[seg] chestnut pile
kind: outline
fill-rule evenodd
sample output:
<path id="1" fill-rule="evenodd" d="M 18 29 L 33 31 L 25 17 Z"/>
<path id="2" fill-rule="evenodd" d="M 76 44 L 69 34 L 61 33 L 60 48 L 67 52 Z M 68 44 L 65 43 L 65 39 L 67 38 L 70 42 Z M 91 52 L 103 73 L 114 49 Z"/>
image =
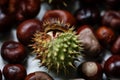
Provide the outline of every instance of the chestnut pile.
<path id="1" fill-rule="evenodd" d="M 0 0 L 0 44 L 1 42 L 0 51 L 1 57 L 4 65 L 0 69 L 0 80 L 57 80 L 48 71 L 52 72 L 58 76 L 65 77 L 59 80 L 65 79 L 70 80 L 82 79 L 89 80 L 119 80 L 120 78 L 120 20 L 120 0 L 68 0 L 28 0 Z M 27 63 L 28 57 L 32 52 L 34 58 L 40 61 L 40 66 L 47 68 L 48 72 L 40 71 L 36 71 L 29 73 L 27 71 Z M 11 33 L 14 29 L 16 31 L 15 35 L 16 35 L 17 40 L 14 40 Z M 45 9 L 45 13 L 41 16 L 42 11 L 43 7 Z"/>

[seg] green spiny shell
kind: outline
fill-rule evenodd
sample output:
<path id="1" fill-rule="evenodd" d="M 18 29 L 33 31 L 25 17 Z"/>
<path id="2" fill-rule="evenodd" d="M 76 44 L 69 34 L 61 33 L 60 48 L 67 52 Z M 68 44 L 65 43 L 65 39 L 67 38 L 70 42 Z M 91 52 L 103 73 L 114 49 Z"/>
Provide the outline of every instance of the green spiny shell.
<path id="1" fill-rule="evenodd" d="M 35 53 L 37 53 L 37 58 L 41 60 L 41 63 L 42 65 L 47 67 L 49 71 L 50 70 L 54 70 L 58 72 L 62 70 L 65 70 L 66 71 L 69 66 L 76 67 L 73 65 L 74 59 L 75 59 L 80 55 L 82 50 L 83 50 L 82 45 L 80 41 L 79 39 L 78 41 L 78 36 L 71 30 L 69 30 L 65 32 L 58 35 L 59 36 L 53 39 L 47 38 L 45 40 L 41 40 L 43 36 L 41 32 L 40 33 L 36 33 L 36 35 L 34 37 L 33 41 L 36 42 L 32 45 L 32 49 L 33 48 Z M 44 36 L 48 37 L 48 36 L 47 32 L 45 35 L 44 33 Z M 38 36 L 39 35 L 41 36 Z"/>

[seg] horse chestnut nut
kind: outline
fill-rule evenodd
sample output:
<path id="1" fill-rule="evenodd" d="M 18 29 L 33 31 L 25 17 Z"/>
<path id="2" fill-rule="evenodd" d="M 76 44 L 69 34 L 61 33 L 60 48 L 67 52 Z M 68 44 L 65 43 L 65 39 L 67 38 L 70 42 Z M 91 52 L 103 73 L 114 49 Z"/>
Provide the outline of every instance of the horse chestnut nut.
<path id="1" fill-rule="evenodd" d="M 26 76 L 25 80 L 53 80 L 53 78 L 48 74 L 45 72 L 38 71 L 31 73 Z"/>
<path id="2" fill-rule="evenodd" d="M 100 13 L 98 8 L 96 7 L 82 7 L 78 9 L 75 13 L 75 17 L 77 21 L 78 25 L 88 24 L 93 25 L 99 22 L 100 20 Z"/>
<path id="3" fill-rule="evenodd" d="M 118 11 L 106 11 L 103 16 L 102 19 L 102 24 L 106 26 L 109 26 L 115 30 L 118 30 L 119 32 L 120 28 L 120 12 Z M 116 0 L 116 1 L 117 1 L 118 0 Z"/>
<path id="4" fill-rule="evenodd" d="M 120 79 L 120 55 L 113 55 L 107 59 L 104 64 L 104 69 L 106 76 L 110 79 Z"/>
<path id="5" fill-rule="evenodd" d="M 84 52 L 86 56 L 86 57 L 91 58 L 95 57 L 93 58 L 95 58 L 100 55 L 102 49 L 100 44 L 99 43 L 99 42 L 96 37 L 94 33 L 92 28 L 90 27 L 92 26 L 86 25 L 82 25 L 84 26 L 79 27 L 78 31 L 77 29 L 78 38 L 81 42 L 83 44 Z"/>
<path id="6" fill-rule="evenodd" d="M 96 30 L 96 34 L 97 38 L 104 47 L 107 48 L 110 46 L 112 46 L 110 45 L 114 42 L 116 35 L 115 37 L 115 32 L 110 28 L 106 26 L 101 26 Z"/>
<path id="7" fill-rule="evenodd" d="M 120 37 L 119 35 L 113 44 L 111 48 L 112 55 L 113 54 L 120 54 Z"/>
<path id="8" fill-rule="evenodd" d="M 3 43 L 1 49 L 1 55 L 3 59 L 10 63 L 20 63 L 24 61 L 22 60 L 25 60 L 27 54 L 26 51 L 25 47 L 20 43 L 15 41 L 7 41 Z"/>
<path id="9" fill-rule="evenodd" d="M 19 24 L 18 28 L 17 29 L 17 37 L 18 39 L 23 45 L 28 46 L 28 44 L 31 44 L 31 42 L 33 35 L 36 31 L 43 31 L 42 22 L 40 20 L 36 19 L 28 19 L 30 20 L 26 20 Z"/>
<path id="10" fill-rule="evenodd" d="M 44 15 L 42 20 L 45 21 L 46 20 L 57 19 L 64 23 L 65 24 L 70 24 L 72 26 L 76 24 L 76 21 L 73 15 L 69 12 L 65 10 L 51 10 L 47 11 Z"/>
<path id="11" fill-rule="evenodd" d="M 78 66 L 78 69 L 77 70 L 80 77 L 81 75 L 81 77 L 86 79 L 87 80 L 102 80 L 103 71 L 102 68 L 101 64 L 100 64 L 96 62 L 91 61 L 87 61 L 85 62 L 84 62 Z"/>
<path id="12" fill-rule="evenodd" d="M 26 70 L 24 66 L 20 64 L 6 64 L 3 69 L 3 74 L 5 78 L 5 80 L 24 80 L 26 76 L 27 75 Z"/>

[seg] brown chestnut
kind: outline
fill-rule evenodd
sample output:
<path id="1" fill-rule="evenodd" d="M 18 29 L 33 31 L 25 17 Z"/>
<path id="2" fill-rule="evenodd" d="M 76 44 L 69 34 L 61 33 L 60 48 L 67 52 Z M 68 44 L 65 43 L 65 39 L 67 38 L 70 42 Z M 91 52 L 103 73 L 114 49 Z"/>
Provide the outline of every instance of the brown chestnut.
<path id="1" fill-rule="evenodd" d="M 111 50 L 112 54 L 120 54 L 120 37 L 119 35 L 111 47 Z"/>
<path id="2" fill-rule="evenodd" d="M 19 0 L 18 3 L 15 4 L 18 4 L 16 10 L 17 8 L 16 13 L 16 20 L 19 22 L 23 21 L 27 19 L 30 19 L 36 17 L 39 12 L 41 7 L 41 3 L 40 0 Z M 16 6 L 15 5 L 15 7 L 16 7 Z"/>
<path id="3" fill-rule="evenodd" d="M 109 79 L 118 79 L 119 80 L 120 78 L 120 55 L 113 55 L 107 59 L 104 64 L 104 71 L 106 75 L 108 78 Z"/>
<path id="4" fill-rule="evenodd" d="M 5 78 L 5 80 L 24 80 L 26 76 L 27 75 L 26 70 L 24 66 L 19 64 L 6 64 L 3 69 L 3 74 Z"/>
<path id="5" fill-rule="evenodd" d="M 36 71 L 36 72 L 31 73 L 26 76 L 25 80 L 53 80 L 53 79 L 48 73 L 40 71 Z"/>
<path id="6" fill-rule="evenodd" d="M 97 38 L 100 42 L 105 48 L 109 48 L 110 45 L 111 47 L 111 45 L 114 41 L 116 37 L 115 32 L 110 28 L 106 26 L 99 26 L 101 27 L 97 28 L 96 33 Z"/>
<path id="7" fill-rule="evenodd" d="M 65 10 L 50 10 L 48 11 L 44 14 L 44 15 L 42 20 L 45 21 L 46 20 L 57 19 L 61 21 L 62 22 L 63 20 L 63 23 L 68 24 L 70 24 L 72 26 L 76 24 L 76 21 L 74 17 L 69 11 Z"/>
<path id="8" fill-rule="evenodd" d="M 74 14 L 78 24 L 79 25 L 87 24 L 94 25 L 98 23 L 99 23 L 100 19 L 100 13 L 99 9 L 95 6 L 93 7 L 82 7 L 77 10 L 76 10 L 75 14 Z"/>
<path id="9" fill-rule="evenodd" d="M 23 45 L 28 46 L 28 44 L 31 44 L 31 42 L 33 35 L 36 31 L 43 31 L 42 22 L 40 20 L 36 19 L 31 19 L 23 21 L 18 27 L 17 30 L 17 37 L 18 39 Z"/>
<path id="10" fill-rule="evenodd" d="M 103 25 L 108 26 L 114 29 L 114 30 L 118 30 L 119 32 L 120 28 L 120 12 L 118 11 L 106 11 L 102 17 L 102 23 Z M 117 1 L 118 0 L 116 0 L 116 1 Z"/>
<path id="11" fill-rule="evenodd" d="M 82 25 L 84 26 L 80 26 L 77 31 L 78 37 L 81 42 L 83 45 L 85 55 L 89 58 L 93 57 L 92 58 L 94 57 L 95 58 L 100 55 L 102 49 L 100 44 L 99 43 L 99 42 L 96 37 L 91 26 L 87 25 Z"/>
<path id="12" fill-rule="evenodd" d="M 15 21 L 15 17 L 13 16 L 14 15 L 6 11 L 8 10 L 5 9 L 1 9 L 1 6 L 0 8 L 0 34 L 8 33 L 11 29 L 12 25 L 13 27 L 13 22 Z"/>
<path id="13" fill-rule="evenodd" d="M 120 4 L 120 0 L 105 0 L 105 6 L 109 9 L 115 10 L 119 10 L 120 9 L 120 5 L 118 4 Z"/>
<path id="14" fill-rule="evenodd" d="M 1 55 L 4 60 L 10 63 L 20 63 L 24 61 L 27 55 L 25 48 L 21 43 L 14 41 L 6 41 L 2 44 L 1 49 Z"/>
<path id="15" fill-rule="evenodd" d="M 79 75 L 79 77 L 85 78 L 87 80 L 102 80 L 103 70 L 101 64 L 100 64 L 96 62 L 91 61 L 88 61 L 81 63 L 78 67 L 77 71 Z"/>

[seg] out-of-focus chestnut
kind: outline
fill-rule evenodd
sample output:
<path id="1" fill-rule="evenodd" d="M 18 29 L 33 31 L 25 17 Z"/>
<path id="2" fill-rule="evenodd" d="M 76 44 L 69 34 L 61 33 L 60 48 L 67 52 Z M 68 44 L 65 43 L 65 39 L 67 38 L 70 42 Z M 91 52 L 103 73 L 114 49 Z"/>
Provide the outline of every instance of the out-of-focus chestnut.
<path id="1" fill-rule="evenodd" d="M 50 10 L 48 11 L 44 14 L 42 21 L 43 19 L 43 21 L 48 20 L 57 19 L 61 22 L 65 23 L 66 24 L 70 24 L 72 26 L 76 24 L 76 21 L 74 17 L 69 11 L 65 10 Z"/>
<path id="2" fill-rule="evenodd" d="M 6 64 L 3 69 L 3 74 L 5 78 L 5 80 L 24 80 L 26 76 L 27 75 L 26 70 L 24 66 L 19 64 Z"/>
<path id="3" fill-rule="evenodd" d="M 96 62 L 91 61 L 88 61 L 84 62 L 78 66 L 78 67 L 77 71 L 79 76 L 86 79 L 87 80 L 102 80 L 103 70 L 101 64 L 100 64 Z"/>
<path id="4" fill-rule="evenodd" d="M 36 31 L 43 31 L 42 22 L 40 20 L 36 19 L 30 19 L 25 21 L 24 21 L 18 26 L 17 31 L 17 37 L 18 39 L 23 45 L 28 46 L 28 44 L 31 44 L 31 42 L 33 35 Z"/>
<path id="5" fill-rule="evenodd" d="M 0 7 L 5 6 L 7 4 L 8 0 L 0 0 Z"/>
<path id="6" fill-rule="evenodd" d="M 107 59 L 104 64 L 104 71 L 106 75 L 108 78 L 109 79 L 116 79 L 114 80 L 118 79 L 119 80 L 120 78 L 120 55 L 113 55 Z"/>
<path id="7" fill-rule="evenodd" d="M 102 24 L 108 26 L 109 26 L 115 30 L 118 30 L 119 32 L 120 28 L 120 12 L 118 11 L 106 11 L 102 17 Z M 115 0 L 117 1 L 119 0 Z"/>
<path id="8" fill-rule="evenodd" d="M 120 54 L 120 37 L 119 35 L 113 44 L 111 48 L 112 55 L 113 54 Z"/>
<path id="9" fill-rule="evenodd" d="M 41 3 L 40 0 L 20 0 L 19 3 L 15 3 L 19 5 L 17 6 L 16 10 L 17 8 L 16 13 L 16 20 L 21 22 L 22 21 L 27 20 L 25 19 L 30 19 L 36 17 L 40 10 L 41 6 L 40 7 Z"/>
<path id="10" fill-rule="evenodd" d="M 36 72 L 31 73 L 26 76 L 25 80 L 53 80 L 53 79 L 48 73 L 40 71 L 36 71 Z"/>
<path id="11" fill-rule="evenodd" d="M 6 13 L 7 12 L 6 8 L 5 10 L 0 8 L 0 34 L 6 33 L 10 31 L 12 26 L 13 26 L 13 22 L 15 21 L 15 16 L 14 18 L 13 14 L 9 13 L 10 12 Z"/>
<path id="12" fill-rule="evenodd" d="M 79 37 L 79 39 L 83 45 L 84 49 L 84 52 L 87 57 L 89 58 L 93 57 L 92 58 L 94 57 L 95 58 L 100 55 L 102 49 L 101 46 L 98 41 L 91 27 L 92 26 L 86 25 L 84 25 L 80 27 L 79 28 L 77 31 L 77 33 Z"/>
<path id="13" fill-rule="evenodd" d="M 101 27 L 97 28 L 96 33 L 97 38 L 104 47 L 107 48 L 110 46 L 111 46 L 111 45 L 114 41 L 116 37 L 115 34 L 115 33 L 111 28 L 104 26 L 99 26 Z"/>
<path id="14" fill-rule="evenodd" d="M 27 55 L 25 48 L 21 43 L 14 41 L 7 41 L 3 43 L 1 47 L 1 55 L 4 60 L 10 63 L 20 63 L 24 61 Z"/>
<path id="15" fill-rule="evenodd" d="M 116 10 L 120 9 L 120 5 L 118 4 L 120 4 L 120 0 L 105 0 L 105 6 L 109 9 Z"/>
<path id="16" fill-rule="evenodd" d="M 98 8 L 96 7 L 82 7 L 75 12 L 75 17 L 77 21 L 78 25 L 87 24 L 93 25 L 97 24 L 100 20 L 100 12 Z"/>

